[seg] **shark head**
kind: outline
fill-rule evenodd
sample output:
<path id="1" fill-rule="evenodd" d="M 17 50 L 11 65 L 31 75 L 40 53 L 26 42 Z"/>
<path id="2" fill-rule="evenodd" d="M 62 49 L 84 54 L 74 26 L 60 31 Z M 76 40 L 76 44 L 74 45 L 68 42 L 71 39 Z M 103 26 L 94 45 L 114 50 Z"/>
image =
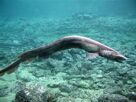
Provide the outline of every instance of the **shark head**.
<path id="1" fill-rule="evenodd" d="M 108 59 L 111 60 L 122 63 L 125 59 L 126 60 L 128 59 L 123 55 L 116 51 L 108 50 L 103 50 L 99 52 L 99 55 Z"/>

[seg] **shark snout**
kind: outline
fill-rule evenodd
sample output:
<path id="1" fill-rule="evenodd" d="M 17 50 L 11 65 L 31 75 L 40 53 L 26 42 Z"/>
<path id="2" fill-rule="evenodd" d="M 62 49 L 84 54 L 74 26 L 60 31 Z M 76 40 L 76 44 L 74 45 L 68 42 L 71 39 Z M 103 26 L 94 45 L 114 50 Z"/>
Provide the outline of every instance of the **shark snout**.
<path id="1" fill-rule="evenodd" d="M 128 59 L 123 55 L 120 53 L 116 51 L 103 50 L 99 52 L 99 55 L 108 59 L 111 60 L 118 62 L 122 62 Z"/>
<path id="2" fill-rule="evenodd" d="M 116 55 L 115 59 L 117 62 L 121 62 L 127 60 L 127 57 L 123 56 L 125 55 L 119 54 L 117 55 Z"/>

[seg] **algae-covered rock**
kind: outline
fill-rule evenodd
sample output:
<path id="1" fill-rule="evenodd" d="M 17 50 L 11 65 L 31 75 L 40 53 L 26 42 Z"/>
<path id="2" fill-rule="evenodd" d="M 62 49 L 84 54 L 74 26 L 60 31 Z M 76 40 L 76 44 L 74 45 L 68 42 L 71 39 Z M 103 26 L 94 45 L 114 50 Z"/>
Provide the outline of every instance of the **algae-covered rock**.
<path id="1" fill-rule="evenodd" d="M 122 89 L 119 87 L 108 87 L 110 88 L 106 88 L 104 91 L 104 94 L 122 94 Z"/>
<path id="2" fill-rule="evenodd" d="M 26 84 L 20 81 L 17 81 L 11 84 L 10 85 L 8 89 L 10 93 L 11 92 L 16 93 L 25 88 Z"/>
<path id="3" fill-rule="evenodd" d="M 130 102 L 128 98 L 124 96 L 117 94 L 105 94 L 101 95 L 98 99 L 98 102 Z"/>
<path id="4" fill-rule="evenodd" d="M 135 102 L 136 100 L 136 92 L 130 92 L 125 96 L 127 97 L 131 100 L 133 100 Z"/>
<path id="5" fill-rule="evenodd" d="M 91 101 L 91 99 L 85 99 L 87 98 L 81 99 L 83 98 L 78 98 L 66 97 L 62 97 L 64 98 L 60 98 L 56 101 L 59 102 L 97 102 L 95 101 Z"/>
<path id="6" fill-rule="evenodd" d="M 23 70 L 18 73 L 20 74 L 17 74 L 17 78 L 23 81 L 28 82 L 32 81 L 36 79 L 35 76 L 32 75 L 32 73 L 30 73 L 26 70 Z"/>
<path id="7" fill-rule="evenodd" d="M 63 84 L 59 84 L 59 88 L 61 92 L 64 92 L 69 93 L 75 90 L 77 88 L 73 86 L 66 83 Z"/>
<path id="8" fill-rule="evenodd" d="M 55 95 L 52 94 L 47 90 L 48 89 L 43 86 L 38 84 L 31 84 L 29 85 L 28 85 L 24 88 L 26 89 L 20 90 L 22 91 L 17 92 L 15 99 L 15 102 L 55 102 L 56 100 L 55 99 Z"/>
<path id="9" fill-rule="evenodd" d="M 8 86 L 2 86 L 4 87 L 0 87 L 0 97 L 2 97 L 8 95 Z"/>
<path id="10" fill-rule="evenodd" d="M 86 81 L 82 80 L 72 80 L 68 82 L 70 83 L 70 84 L 79 88 L 88 89 L 90 88 L 90 84 Z"/>

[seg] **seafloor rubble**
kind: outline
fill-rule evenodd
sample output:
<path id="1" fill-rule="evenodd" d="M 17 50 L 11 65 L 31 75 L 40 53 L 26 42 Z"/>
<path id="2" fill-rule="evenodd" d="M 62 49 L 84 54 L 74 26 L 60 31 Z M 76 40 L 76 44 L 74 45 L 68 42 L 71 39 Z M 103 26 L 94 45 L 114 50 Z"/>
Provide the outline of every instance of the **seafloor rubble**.
<path id="1" fill-rule="evenodd" d="M 24 51 L 40 46 L 44 45 L 66 35 L 81 35 L 85 36 L 90 37 L 103 43 L 114 48 L 122 53 L 128 57 L 127 61 L 123 63 L 112 62 L 100 57 L 95 59 L 89 60 L 86 59 L 86 52 L 78 49 L 72 49 L 65 51 L 59 52 L 51 56 L 47 59 L 42 58 L 38 59 L 35 59 L 31 62 L 26 62 L 20 65 L 18 70 L 14 73 L 9 75 L 5 75 L 0 78 L 0 102 L 39 102 L 136 102 L 136 63 L 136 33 L 136 18 L 122 17 L 118 16 L 112 17 L 103 16 L 99 17 L 95 15 L 89 14 L 76 14 L 72 16 L 62 20 L 48 19 L 44 18 L 30 19 L 21 18 L 16 20 L 11 20 L 7 18 L 0 21 L 0 66 L 3 67 L 15 59 L 16 56 Z"/>

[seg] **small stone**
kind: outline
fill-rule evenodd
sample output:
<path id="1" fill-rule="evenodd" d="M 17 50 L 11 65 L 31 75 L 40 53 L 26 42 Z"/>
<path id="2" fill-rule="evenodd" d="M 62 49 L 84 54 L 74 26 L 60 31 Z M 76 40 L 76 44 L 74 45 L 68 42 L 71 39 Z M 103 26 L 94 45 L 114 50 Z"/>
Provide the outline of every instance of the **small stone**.
<path id="1" fill-rule="evenodd" d="M 60 84 L 59 87 L 60 91 L 63 92 L 69 93 L 75 90 L 75 87 L 71 85 L 65 84 Z"/>
<path id="2" fill-rule="evenodd" d="M 108 87 L 110 88 L 106 88 L 104 91 L 104 94 L 122 94 L 122 92 L 121 88 L 117 87 Z"/>
<path id="3" fill-rule="evenodd" d="M 77 87 L 80 88 L 86 88 L 84 89 L 90 88 L 90 84 L 89 83 L 82 80 L 78 81 L 71 81 L 70 84 L 72 84 L 72 85 Z"/>
<path id="4" fill-rule="evenodd" d="M 101 95 L 98 99 L 98 102 L 130 102 L 129 99 L 124 96 L 117 94 L 103 94 L 105 95 Z"/>

